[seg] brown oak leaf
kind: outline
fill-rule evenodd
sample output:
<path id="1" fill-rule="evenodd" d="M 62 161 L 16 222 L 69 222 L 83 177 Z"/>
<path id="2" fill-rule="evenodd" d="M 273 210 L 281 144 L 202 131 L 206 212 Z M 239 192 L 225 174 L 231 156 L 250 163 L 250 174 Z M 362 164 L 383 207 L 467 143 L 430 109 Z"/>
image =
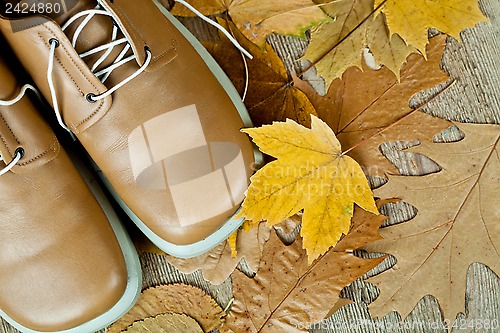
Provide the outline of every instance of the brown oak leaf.
<path id="1" fill-rule="evenodd" d="M 235 301 L 226 323 L 221 329 L 222 332 L 305 332 L 305 323 L 313 323 L 324 319 L 333 305 L 337 302 L 341 289 L 380 263 L 384 258 L 364 259 L 354 256 L 352 251 L 362 246 L 379 239 L 378 229 L 386 217 L 371 214 L 360 209 L 356 209 L 350 232 L 339 241 L 337 245 L 309 266 L 306 253 L 303 249 L 300 237 L 290 246 L 285 246 L 279 239 L 275 232 L 271 232 L 271 239 L 266 243 L 260 269 L 252 280 L 236 270 L 233 276 L 233 290 Z"/>
<path id="2" fill-rule="evenodd" d="M 416 93 L 434 86 L 447 80 L 448 76 L 440 69 L 440 62 L 447 38 L 443 34 L 431 39 L 430 43 L 427 48 L 428 56 L 428 61 L 424 60 L 422 56 L 415 54 L 411 55 L 401 71 L 401 79 L 400 84 L 389 69 L 383 67 L 379 70 L 370 70 L 363 66 L 363 71 L 356 68 L 351 68 L 347 70 L 342 79 L 338 79 L 333 82 L 325 97 L 319 96 L 305 81 L 295 80 L 295 86 L 303 90 L 315 107 L 320 118 L 324 120 L 335 132 L 344 149 L 352 147 L 383 128 L 392 124 L 411 111 L 408 105 L 409 99 Z M 414 114 L 395 126 L 352 150 L 349 154 L 354 159 L 372 176 L 384 177 L 385 173 L 397 173 L 395 167 L 385 159 L 378 149 L 379 145 L 385 142 L 404 140 L 419 140 L 424 143 L 432 141 L 432 136 L 451 126 L 450 122 L 426 114 L 422 112 L 415 112 Z"/>
<path id="3" fill-rule="evenodd" d="M 422 153 L 436 161 L 443 168 L 440 172 L 418 177 L 398 176 L 390 176 L 388 183 L 375 192 L 380 197 L 398 197 L 417 208 L 418 212 L 415 218 L 407 222 L 380 229 L 384 239 L 365 247 L 370 251 L 388 252 L 396 257 L 397 263 L 393 268 L 368 280 L 380 287 L 380 295 L 376 301 L 370 305 L 370 312 L 378 317 L 394 310 L 399 311 L 404 318 L 421 298 L 427 294 L 432 294 L 437 298 L 444 313 L 444 317 L 452 322 L 458 312 L 464 312 L 464 298 L 467 269 L 472 262 L 479 262 L 489 266 L 494 272 L 500 272 L 500 210 L 498 210 L 498 195 L 500 188 L 500 166 L 498 146 L 500 134 L 500 125 L 489 125 L 459 124 L 466 137 L 457 143 L 425 143 L 410 150 Z"/>

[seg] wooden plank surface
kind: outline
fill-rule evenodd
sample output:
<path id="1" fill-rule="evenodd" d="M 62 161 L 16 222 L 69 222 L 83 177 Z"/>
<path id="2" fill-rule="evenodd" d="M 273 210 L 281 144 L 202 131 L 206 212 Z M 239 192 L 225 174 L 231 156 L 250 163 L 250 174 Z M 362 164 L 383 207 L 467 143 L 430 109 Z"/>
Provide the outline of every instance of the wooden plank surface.
<path id="1" fill-rule="evenodd" d="M 500 50 L 499 46 L 500 28 L 499 24 L 500 0 L 480 0 L 480 7 L 492 23 L 482 23 L 473 29 L 468 29 L 461 34 L 462 42 L 449 38 L 442 62 L 443 68 L 459 82 L 426 107 L 424 112 L 454 121 L 474 123 L 493 123 L 500 124 Z M 326 322 L 330 327 L 311 330 L 315 332 L 360 332 L 364 333 L 379 332 L 446 332 L 445 328 L 419 327 L 396 329 L 396 324 L 403 319 L 393 312 L 380 320 L 372 321 L 366 305 L 376 298 L 377 292 L 376 288 L 362 280 L 368 276 L 377 274 L 394 264 L 394 258 L 390 258 L 383 267 L 378 268 L 342 290 L 342 296 L 356 302 L 342 308 L 331 316 Z M 500 319 L 500 282 L 497 275 L 487 267 L 479 263 L 474 263 L 469 268 L 467 276 L 467 289 L 464 297 L 466 301 L 466 313 L 459 315 L 459 319 L 475 320 Z M 214 297 L 224 309 L 232 297 L 231 283 L 230 279 L 217 286 L 212 285 L 204 280 L 199 272 L 187 275 L 180 273 L 161 256 L 153 254 L 142 254 L 141 259 L 144 272 L 144 288 L 161 284 L 180 282 L 200 287 Z M 288 71 L 300 72 L 307 64 L 296 60 L 303 54 L 307 41 L 281 36 L 270 36 L 269 41 L 285 63 Z M 382 151 L 398 168 L 402 174 L 422 174 L 430 171 L 437 166 L 431 161 L 395 151 L 393 147 L 401 147 L 402 143 L 388 143 L 381 147 Z M 404 321 L 441 322 L 441 313 L 437 301 L 431 296 L 426 296 L 417 304 L 414 310 Z M 389 224 L 404 220 L 416 213 L 410 205 L 398 204 L 384 209 L 390 215 Z M 197 19 L 184 19 L 183 22 L 203 40 L 213 39 L 215 32 Z M 410 106 L 419 106 L 443 87 L 439 86 L 428 91 L 417 94 L 410 102 Z M 453 129 L 442 135 L 445 140 L 455 140 L 460 138 L 461 132 Z M 18 332 L 0 320 L 0 333 L 11 333 Z M 498 329 L 477 329 L 455 330 L 451 332 L 498 332 Z M 238 268 L 250 275 L 243 262 Z M 324 85 L 319 84 L 314 88 L 324 92 Z M 360 251 L 359 256 L 370 255 Z"/>

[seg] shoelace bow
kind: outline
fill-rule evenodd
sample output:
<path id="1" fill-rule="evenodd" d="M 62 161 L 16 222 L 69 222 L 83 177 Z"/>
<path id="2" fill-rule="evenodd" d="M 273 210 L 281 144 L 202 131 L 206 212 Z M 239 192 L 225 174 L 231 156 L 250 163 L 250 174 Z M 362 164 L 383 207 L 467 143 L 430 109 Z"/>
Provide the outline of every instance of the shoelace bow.
<path id="1" fill-rule="evenodd" d="M 131 48 L 131 43 L 126 36 L 118 39 L 119 28 L 114 25 L 110 42 L 99 46 L 78 55 L 83 59 L 94 54 L 105 51 L 90 68 L 94 75 L 104 83 L 115 69 L 131 61 L 136 59 L 136 54 L 126 56 Z M 98 5 L 93 9 L 83 11 L 76 14 L 69 19 L 62 27 L 62 31 L 64 31 L 79 18 L 85 17 L 77 27 L 72 38 L 72 46 L 75 47 L 78 39 L 85 26 L 97 15 L 104 15 L 113 18 L 113 15 L 100 5 L 98 0 Z M 59 46 L 59 41 L 54 38 L 49 40 L 50 47 L 49 62 L 47 72 L 48 83 L 54 110 L 59 125 L 71 133 L 71 130 L 67 127 L 62 118 L 58 103 L 52 74 L 54 66 L 55 49 Z M 142 73 L 149 65 L 152 58 L 152 54 L 150 50 L 146 48 L 146 59 L 143 65 L 128 77 L 113 87 L 100 94 L 88 93 L 87 100 L 92 103 L 107 97 Z M 239 44 L 223 26 L 206 17 L 189 4 L 183 0 L 174 0 L 184 5 L 203 20 L 221 30 L 242 53 L 252 60 L 252 55 Z M 114 48 L 124 44 L 125 45 L 120 53 L 114 61 L 107 67 L 96 72 L 97 68 L 101 65 L 112 52 Z"/>
<path id="2" fill-rule="evenodd" d="M 20 91 L 16 97 L 10 100 L 0 100 L 0 106 L 9 106 L 13 105 L 21 100 L 25 95 L 27 90 L 29 89 L 33 91 L 40 97 L 38 90 L 30 84 L 27 84 L 22 87 Z M 0 170 L 0 176 L 3 175 L 12 169 L 20 160 L 24 155 L 24 148 L 17 148 L 15 152 L 14 158 L 8 163 L 6 165 L 3 169 Z M 0 154 L 0 161 L 5 161 L 4 159 Z"/>

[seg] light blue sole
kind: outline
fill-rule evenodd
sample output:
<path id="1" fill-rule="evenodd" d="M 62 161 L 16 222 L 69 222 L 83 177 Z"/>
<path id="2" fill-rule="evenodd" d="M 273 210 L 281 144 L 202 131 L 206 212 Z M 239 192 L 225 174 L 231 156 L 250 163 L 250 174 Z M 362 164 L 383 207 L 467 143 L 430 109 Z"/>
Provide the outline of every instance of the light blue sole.
<path id="1" fill-rule="evenodd" d="M 75 165 L 87 184 L 102 208 L 115 234 L 124 257 L 127 270 L 127 283 L 125 291 L 119 301 L 110 309 L 105 313 L 88 322 L 71 329 L 61 331 L 47 332 L 43 332 L 30 329 L 16 322 L 0 309 L 0 316 L 6 320 L 11 325 L 23 333 L 88 333 L 100 330 L 108 326 L 119 319 L 129 311 L 137 301 L 142 288 L 142 272 L 139 259 L 133 243 L 127 233 L 109 201 L 103 192 L 99 185 L 90 172 L 80 161 L 69 153 Z"/>
<path id="2" fill-rule="evenodd" d="M 163 251 L 173 256 L 181 258 L 191 258 L 202 254 L 210 250 L 226 239 L 239 228 L 244 221 L 244 218 L 237 219 L 231 218 L 220 228 L 209 236 L 204 239 L 192 244 L 184 245 L 174 244 L 163 239 L 152 231 L 126 204 L 115 191 L 109 181 L 98 167 L 94 164 L 97 172 L 107 188 L 120 206 L 144 234 L 159 248 Z M 184 36 L 189 41 L 204 60 L 207 65 L 224 89 L 236 107 L 245 127 L 253 127 L 250 116 L 239 95 L 232 83 L 222 69 L 198 40 L 171 14 L 155 0 L 152 0 L 163 14 Z M 257 168 L 263 165 L 263 155 L 255 146 L 254 151 L 255 167 Z"/>

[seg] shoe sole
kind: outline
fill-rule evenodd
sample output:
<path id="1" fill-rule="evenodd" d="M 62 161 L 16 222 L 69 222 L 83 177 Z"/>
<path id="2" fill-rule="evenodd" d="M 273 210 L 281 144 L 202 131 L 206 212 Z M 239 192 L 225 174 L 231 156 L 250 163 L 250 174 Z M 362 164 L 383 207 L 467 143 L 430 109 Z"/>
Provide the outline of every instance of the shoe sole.
<path id="1" fill-rule="evenodd" d="M 127 286 L 120 300 L 109 310 L 100 316 L 74 328 L 60 331 L 52 331 L 54 332 L 32 330 L 16 322 L 0 309 L 0 316 L 18 330 L 24 333 L 83 333 L 94 332 L 105 328 L 125 315 L 133 306 L 136 303 L 142 289 L 142 271 L 139 259 L 135 248 L 129 236 L 118 217 L 111 204 L 94 178 L 91 173 L 78 158 L 74 157 L 72 153 L 68 152 L 76 167 L 102 208 L 115 234 L 124 257 L 127 269 Z"/>
<path id="2" fill-rule="evenodd" d="M 163 239 L 152 231 L 126 204 L 115 191 L 107 178 L 91 158 L 91 161 L 94 166 L 95 170 L 113 197 L 124 211 L 144 234 L 159 248 L 163 251 L 173 256 L 181 258 L 191 258 L 202 254 L 210 250 L 226 239 L 240 227 L 244 221 L 244 218 L 235 219 L 231 217 L 225 224 L 216 231 L 204 239 L 192 244 L 184 245 L 174 244 Z M 160 4 L 156 0 L 152 0 L 166 18 L 177 28 L 192 45 L 202 58 L 224 89 L 237 109 L 245 127 L 254 127 L 249 114 L 233 84 L 219 65 L 198 40 L 171 14 Z M 263 163 L 263 156 L 259 150 L 254 145 L 254 153 L 255 165 L 258 169 Z"/>

